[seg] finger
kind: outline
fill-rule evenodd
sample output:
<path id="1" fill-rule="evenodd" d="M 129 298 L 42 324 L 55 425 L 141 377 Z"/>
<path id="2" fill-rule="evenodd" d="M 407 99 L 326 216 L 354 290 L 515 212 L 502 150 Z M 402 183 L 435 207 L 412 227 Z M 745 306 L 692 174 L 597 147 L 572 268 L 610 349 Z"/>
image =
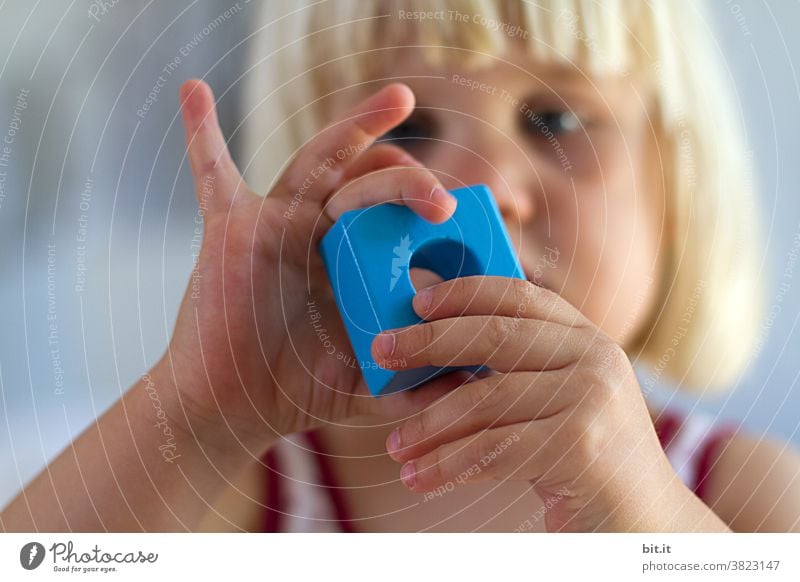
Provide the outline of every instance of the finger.
<path id="1" fill-rule="evenodd" d="M 491 376 L 485 379 L 467 384 L 441 397 L 419 413 L 411 417 L 393 431 L 387 439 L 387 451 L 393 459 L 400 462 L 419 457 L 449 442 L 455 441 L 485 429 L 550 417 L 564 410 L 571 403 L 569 379 L 573 371 L 571 367 L 556 371 L 544 372 L 520 372 Z"/>
<path id="2" fill-rule="evenodd" d="M 350 181 L 379 170 L 401 167 L 415 169 L 425 169 L 424 165 L 405 150 L 393 144 L 385 143 L 379 143 L 373 146 L 347 166 L 344 175 L 344 181 Z M 429 193 L 436 193 L 440 200 L 419 205 L 413 203 L 409 206 L 421 216 L 434 222 L 440 222 L 450 217 L 457 203 L 456 199 L 448 193 L 435 176 L 430 185 Z M 346 198 L 334 194 L 329 200 L 328 215 L 335 221 L 345 210 L 383 202 L 379 192 L 374 198 L 368 198 L 362 202 L 355 205 L 347 206 Z M 443 196 L 435 188 L 439 187 L 447 194 Z M 439 212 L 440 208 L 444 210 L 443 214 Z"/>
<path id="3" fill-rule="evenodd" d="M 188 155 L 195 184 L 195 189 L 198 201 L 204 209 L 216 210 L 228 208 L 238 191 L 241 196 L 247 191 L 246 185 L 228 150 L 227 144 L 218 122 L 213 93 L 208 85 L 201 80 L 193 79 L 182 84 L 179 91 Z"/>
<path id="4" fill-rule="evenodd" d="M 337 121 L 325 128 L 308 143 L 302 147 L 281 178 L 279 186 L 275 192 L 276 196 L 292 199 L 300 192 L 305 199 L 320 201 L 341 184 L 346 166 L 366 151 L 380 136 L 400 123 L 411 113 L 414 107 L 414 95 L 405 84 L 394 83 L 385 87 L 362 102 Z"/>
<path id="5" fill-rule="evenodd" d="M 592 342 L 585 328 L 577 328 L 541 320 L 494 316 L 465 316 L 427 322 L 400 329 L 384 331 L 373 340 L 370 352 L 379 366 L 389 369 L 404 369 L 425 366 L 457 366 L 486 365 L 499 372 L 552 370 L 564 367 L 578 360 Z"/>
<path id="6" fill-rule="evenodd" d="M 387 420 L 387 422 L 402 421 L 420 412 L 442 397 L 470 380 L 471 376 L 469 372 L 459 370 L 438 377 L 416 388 L 382 396 L 375 398 L 371 396 L 360 398 L 357 407 L 358 413 L 378 416 Z"/>
<path id="7" fill-rule="evenodd" d="M 428 269 L 417 267 L 410 267 L 408 270 L 408 274 L 412 284 L 415 289 L 421 289 L 435 284 L 442 281 L 443 279 L 440 275 Z"/>
<path id="8" fill-rule="evenodd" d="M 420 291 L 414 296 L 412 304 L 417 314 L 423 319 L 434 320 L 463 315 L 493 315 L 513 317 L 539 319 L 571 326 L 588 326 L 593 325 L 581 312 L 556 293 L 525 280 L 507 277 L 487 276 L 468 276 L 448 280 Z"/>
<path id="9" fill-rule="evenodd" d="M 430 222 L 438 223 L 449 219 L 456 207 L 456 199 L 446 191 L 430 170 L 418 167 L 403 167 L 393 166 L 364 175 L 351 181 L 338 190 L 326 202 L 325 211 L 331 220 L 335 221 L 346 211 L 388 202 L 406 205 L 413 211 Z"/>
<path id="10" fill-rule="evenodd" d="M 420 457 L 406 462 L 400 469 L 401 481 L 412 491 L 421 492 L 472 482 L 506 479 L 529 479 L 536 481 L 543 475 L 542 464 L 536 460 L 537 452 L 543 448 L 533 443 L 547 441 L 547 421 L 532 421 L 486 430 L 443 445 Z"/>
<path id="11" fill-rule="evenodd" d="M 381 169 L 393 166 L 418 167 L 424 167 L 424 165 L 405 150 L 395 145 L 387 143 L 378 143 L 369 148 L 346 167 L 343 176 L 344 180 L 350 180 L 371 172 Z"/>

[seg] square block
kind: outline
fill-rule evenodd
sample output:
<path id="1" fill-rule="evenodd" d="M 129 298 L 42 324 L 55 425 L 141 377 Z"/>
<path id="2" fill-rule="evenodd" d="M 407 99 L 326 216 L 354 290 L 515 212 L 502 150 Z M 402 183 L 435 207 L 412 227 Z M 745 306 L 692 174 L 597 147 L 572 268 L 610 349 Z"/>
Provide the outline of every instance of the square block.
<path id="1" fill-rule="evenodd" d="M 433 270 L 446 280 L 462 276 L 485 275 L 525 278 L 491 191 L 484 185 L 475 185 L 450 191 L 458 201 L 454 215 L 444 223 L 433 224 L 421 218 L 405 206 L 387 203 L 345 212 L 321 240 L 321 255 L 351 344 L 371 394 L 377 396 L 415 387 L 445 373 L 460 369 L 476 370 L 480 367 L 425 367 L 401 371 L 392 371 L 379 367 L 372 357 L 370 347 L 375 336 L 384 330 L 413 325 L 423 321 L 413 312 L 412 301 L 415 292 L 409 274 L 409 268 L 415 267 Z"/>

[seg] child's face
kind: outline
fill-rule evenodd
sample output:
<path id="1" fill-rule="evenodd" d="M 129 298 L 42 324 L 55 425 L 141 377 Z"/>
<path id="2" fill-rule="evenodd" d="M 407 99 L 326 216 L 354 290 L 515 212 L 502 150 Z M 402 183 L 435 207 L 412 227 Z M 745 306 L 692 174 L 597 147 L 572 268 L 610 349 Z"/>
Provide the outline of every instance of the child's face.
<path id="1" fill-rule="evenodd" d="M 571 302 L 607 334 L 624 345 L 634 338 L 656 297 L 659 284 L 659 241 L 663 231 L 663 191 L 647 94 L 638 90 L 629 77 L 586 78 L 578 71 L 545 66 L 519 53 L 512 53 L 505 62 L 475 71 L 454 68 L 436 69 L 426 66 L 421 54 L 411 50 L 392 53 L 392 62 L 384 71 L 386 78 L 405 82 L 415 91 L 417 108 L 410 118 L 391 135 L 403 140 L 396 141 L 437 174 L 447 189 L 478 183 L 488 184 L 494 193 L 526 274 Z"/>

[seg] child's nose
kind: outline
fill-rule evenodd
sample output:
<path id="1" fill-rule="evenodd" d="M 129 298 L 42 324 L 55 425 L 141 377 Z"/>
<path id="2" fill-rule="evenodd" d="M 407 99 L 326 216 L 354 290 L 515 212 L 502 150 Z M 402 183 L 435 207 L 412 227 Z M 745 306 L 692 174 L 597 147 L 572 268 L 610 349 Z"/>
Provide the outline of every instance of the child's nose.
<path id="1" fill-rule="evenodd" d="M 446 188 L 454 188 L 474 184 L 486 184 L 492 191 L 502 216 L 509 225 L 529 223 L 533 218 L 536 210 L 534 197 L 537 178 L 536 173 L 525 158 L 518 153 L 510 152 L 501 145 L 485 143 L 478 146 L 452 153 L 444 163 L 450 168 L 444 168 L 442 180 Z"/>
<path id="2" fill-rule="evenodd" d="M 505 180 L 496 179 L 492 181 L 484 180 L 481 182 L 488 185 L 493 192 L 503 219 L 508 223 L 523 224 L 530 222 L 534 214 L 534 205 L 530 194 L 524 187 L 513 184 Z"/>

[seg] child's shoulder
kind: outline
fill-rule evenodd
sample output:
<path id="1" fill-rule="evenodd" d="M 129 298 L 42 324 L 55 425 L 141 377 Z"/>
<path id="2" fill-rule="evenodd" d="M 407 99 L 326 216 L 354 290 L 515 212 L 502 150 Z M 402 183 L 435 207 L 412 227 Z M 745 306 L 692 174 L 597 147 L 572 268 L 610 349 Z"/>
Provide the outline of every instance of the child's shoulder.
<path id="1" fill-rule="evenodd" d="M 675 471 L 687 485 L 735 531 L 800 531 L 800 455 L 791 445 L 769 437 L 750 434 L 736 423 L 720 419 L 703 412 L 686 412 L 662 407 L 651 409 L 654 425 L 663 448 Z"/>
<path id="2" fill-rule="evenodd" d="M 735 531 L 745 531 L 800 532 L 800 453 L 789 443 L 785 443 L 771 437 L 754 435 L 739 430 L 716 453 L 708 479 L 704 501 Z"/>

